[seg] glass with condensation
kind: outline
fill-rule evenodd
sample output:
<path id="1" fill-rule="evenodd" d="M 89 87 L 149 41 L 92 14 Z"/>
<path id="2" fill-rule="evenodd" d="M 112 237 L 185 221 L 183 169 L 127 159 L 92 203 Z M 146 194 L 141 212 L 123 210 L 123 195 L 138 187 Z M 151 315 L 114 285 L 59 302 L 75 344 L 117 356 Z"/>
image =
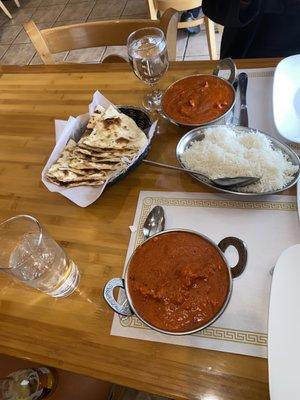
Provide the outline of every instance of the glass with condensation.
<path id="1" fill-rule="evenodd" d="M 76 265 L 52 237 L 46 231 L 42 226 L 37 219 L 29 215 L 18 215 L 5 221 L 0 224 L 0 271 L 4 272 L 12 276 L 26 285 L 44 292 L 53 297 L 65 297 L 71 294 L 79 284 L 80 274 Z"/>

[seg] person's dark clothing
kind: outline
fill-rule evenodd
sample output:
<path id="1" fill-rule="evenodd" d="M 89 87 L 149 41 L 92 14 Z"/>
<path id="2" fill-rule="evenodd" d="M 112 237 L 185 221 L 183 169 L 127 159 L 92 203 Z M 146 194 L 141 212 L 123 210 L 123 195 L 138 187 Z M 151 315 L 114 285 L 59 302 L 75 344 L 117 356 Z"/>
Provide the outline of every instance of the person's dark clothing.
<path id="1" fill-rule="evenodd" d="M 225 26 L 221 46 L 221 58 L 227 57 L 238 58 L 283 57 L 300 53 L 300 0 L 248 0 L 248 5 L 242 5 L 242 0 L 203 0 L 202 8 L 205 15 L 215 22 Z"/>

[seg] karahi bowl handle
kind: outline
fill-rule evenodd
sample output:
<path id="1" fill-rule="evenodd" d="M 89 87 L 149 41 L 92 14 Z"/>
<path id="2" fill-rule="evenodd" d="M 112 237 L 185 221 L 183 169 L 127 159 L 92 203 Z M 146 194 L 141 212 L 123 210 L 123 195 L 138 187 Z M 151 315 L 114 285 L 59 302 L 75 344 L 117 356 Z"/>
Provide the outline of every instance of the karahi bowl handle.
<path id="1" fill-rule="evenodd" d="M 124 283 L 124 279 L 120 278 L 114 278 L 109 281 L 106 284 L 103 291 L 103 296 L 108 305 L 117 313 L 124 316 L 129 316 L 133 315 L 130 305 L 127 299 L 125 297 L 125 301 L 121 304 L 116 300 L 113 292 L 115 288 L 123 288 L 123 290 L 125 286 Z"/>
<path id="2" fill-rule="evenodd" d="M 247 259 L 248 257 L 246 244 L 240 239 L 235 237 L 226 237 L 219 242 L 218 246 L 221 250 L 224 253 L 229 246 L 233 246 L 237 250 L 239 258 L 239 259 L 236 265 L 232 267 L 230 267 L 231 269 L 232 278 L 236 278 L 240 276 L 244 271 L 247 263 Z"/>
<path id="3" fill-rule="evenodd" d="M 237 69 L 235 64 L 231 58 L 226 58 L 220 60 L 217 66 L 213 71 L 213 75 L 218 76 L 219 76 L 219 74 L 220 70 L 228 68 L 230 71 L 230 75 L 228 79 L 227 79 L 230 84 L 233 84 L 236 79 L 237 75 Z"/>

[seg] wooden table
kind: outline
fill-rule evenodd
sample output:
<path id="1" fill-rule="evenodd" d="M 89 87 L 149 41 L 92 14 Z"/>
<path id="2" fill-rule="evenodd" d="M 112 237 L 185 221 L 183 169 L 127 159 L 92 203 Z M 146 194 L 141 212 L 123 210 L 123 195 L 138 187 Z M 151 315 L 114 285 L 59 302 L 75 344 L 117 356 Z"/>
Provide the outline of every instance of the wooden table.
<path id="1" fill-rule="evenodd" d="M 102 300 L 102 289 L 106 281 L 121 274 L 130 234 L 128 227 L 132 223 L 140 190 L 187 191 L 207 190 L 185 174 L 142 165 L 125 179 L 107 190 L 97 202 L 85 209 L 76 206 L 60 195 L 47 191 L 40 179 L 41 171 L 54 145 L 54 118 L 63 119 L 86 112 L 92 94 L 97 88 L 112 101 L 118 104 L 139 104 L 146 88 L 133 74 L 127 65 L 64 65 L 60 66 L 0 67 L 0 220 L 19 214 L 31 214 L 37 217 L 47 229 L 62 245 L 78 265 L 83 275 L 78 292 L 65 299 L 55 299 L 14 282 L 3 273 L 0 277 L 0 351 L 6 354 L 29 359 L 48 365 L 84 374 L 138 389 L 176 398 L 211 400 L 268 400 L 267 360 L 257 358 L 110 336 L 113 313 Z M 160 120 L 160 133 L 156 138 L 150 154 L 151 159 L 173 163 L 175 145 L 184 131 Z M 162 83 L 163 87 L 180 77 L 197 72 L 209 72 L 213 69 L 214 62 L 173 63 Z M 238 63 L 244 67 L 259 67 L 276 65 L 278 60 L 249 60 Z"/>

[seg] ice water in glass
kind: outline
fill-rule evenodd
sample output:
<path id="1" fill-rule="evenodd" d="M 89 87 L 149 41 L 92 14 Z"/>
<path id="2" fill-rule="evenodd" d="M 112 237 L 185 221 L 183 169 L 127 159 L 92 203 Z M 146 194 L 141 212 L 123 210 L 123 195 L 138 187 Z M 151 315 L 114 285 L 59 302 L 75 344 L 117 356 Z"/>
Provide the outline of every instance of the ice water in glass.
<path id="1" fill-rule="evenodd" d="M 164 34 L 159 28 L 144 28 L 136 31 L 131 34 L 128 39 L 127 44 L 129 60 L 136 76 L 150 86 L 154 87 L 167 70 L 169 65 L 168 58 L 167 46 Z M 144 98 L 143 104 L 146 109 L 153 110 L 159 110 L 161 106 L 162 91 L 158 90 L 154 90 Z"/>
<path id="2" fill-rule="evenodd" d="M 42 291 L 54 297 L 64 297 L 72 293 L 79 283 L 79 272 L 77 267 L 60 246 L 56 242 L 41 226 L 35 218 L 28 216 L 18 216 L 7 221 L 0 225 L 0 246 L 4 239 L 2 234 L 7 228 L 8 250 L 7 258 L 8 258 L 7 266 L 1 269 L 29 286 Z M 2 248 L 0 254 L 0 266 L 3 265 L 3 259 L 4 253 Z"/>
<path id="3" fill-rule="evenodd" d="M 129 59 L 134 72 L 139 79 L 150 85 L 154 85 L 162 78 L 168 67 L 168 58 L 166 45 L 166 41 L 161 41 L 159 37 L 147 35 L 139 39 L 134 40 L 129 47 Z"/>

